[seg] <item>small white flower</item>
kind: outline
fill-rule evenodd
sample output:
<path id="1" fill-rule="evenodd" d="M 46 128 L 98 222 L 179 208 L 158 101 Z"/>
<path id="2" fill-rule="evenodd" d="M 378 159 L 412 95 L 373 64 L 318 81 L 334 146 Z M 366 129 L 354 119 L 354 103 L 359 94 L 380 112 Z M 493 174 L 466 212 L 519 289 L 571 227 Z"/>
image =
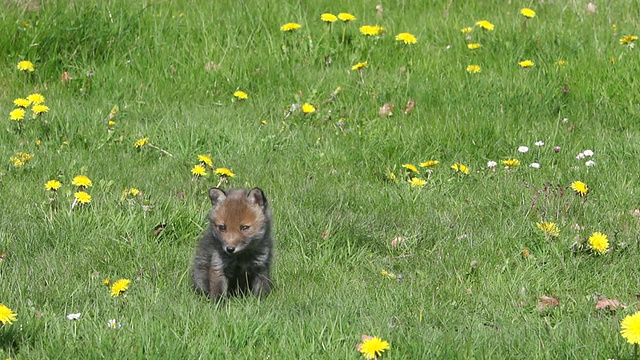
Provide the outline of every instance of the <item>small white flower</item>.
<path id="1" fill-rule="evenodd" d="M 594 154 L 595 153 L 591 150 L 587 150 L 583 151 L 584 156 L 588 157 L 592 157 Z"/>
<path id="2" fill-rule="evenodd" d="M 536 146 L 540 147 L 544 145 L 544 142 L 542 141 L 537 141 L 536 143 L 535 141 L 535 146 Z"/>
<path id="3" fill-rule="evenodd" d="M 121 327 L 121 324 L 114 319 L 110 319 L 107 324 L 108 327 L 112 329 L 116 329 Z"/>
<path id="4" fill-rule="evenodd" d="M 591 167 L 596 165 L 596 162 L 592 160 L 589 160 L 585 162 L 585 164 L 587 167 Z"/>
<path id="5" fill-rule="evenodd" d="M 539 169 L 541 165 L 538 163 L 531 163 L 529 166 L 532 168 Z"/>
<path id="6" fill-rule="evenodd" d="M 569 119 L 567 118 L 563 118 L 562 121 L 562 123 L 568 123 L 569 121 Z"/>
<path id="7" fill-rule="evenodd" d="M 526 146 L 520 146 L 518 149 L 519 152 L 521 153 L 525 153 L 529 151 L 529 148 Z"/>
<path id="8" fill-rule="evenodd" d="M 585 158 L 585 154 L 583 152 L 579 153 L 576 157 L 576 159 L 580 160 Z"/>
<path id="9" fill-rule="evenodd" d="M 72 313 L 67 315 L 67 319 L 72 320 L 77 320 L 81 317 L 81 313 Z"/>
<path id="10" fill-rule="evenodd" d="M 487 167 L 490 168 L 495 168 L 497 166 L 497 162 L 493 161 L 488 161 L 487 163 Z"/>

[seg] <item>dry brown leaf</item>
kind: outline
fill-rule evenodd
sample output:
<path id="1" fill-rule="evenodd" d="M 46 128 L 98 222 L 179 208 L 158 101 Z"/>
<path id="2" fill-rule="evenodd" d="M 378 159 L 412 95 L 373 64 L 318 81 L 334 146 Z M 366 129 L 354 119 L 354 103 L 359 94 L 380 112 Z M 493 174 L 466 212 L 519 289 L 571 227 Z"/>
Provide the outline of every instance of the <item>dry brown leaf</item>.
<path id="1" fill-rule="evenodd" d="M 596 5 L 591 2 L 590 1 L 587 5 L 586 10 L 587 13 L 596 13 L 597 9 Z"/>
<path id="2" fill-rule="evenodd" d="M 361 338 L 362 342 L 357 344 L 356 346 L 356 350 L 359 351 L 361 351 L 362 346 L 365 341 L 370 340 L 374 338 L 373 336 L 369 336 L 369 335 L 362 334 Z"/>
<path id="3" fill-rule="evenodd" d="M 385 103 L 379 110 L 379 115 L 382 116 L 392 116 L 393 114 L 392 112 L 395 106 L 392 104 Z"/>
<path id="4" fill-rule="evenodd" d="M 414 100 L 410 100 L 407 102 L 406 109 L 404 111 L 405 114 L 409 114 L 413 109 L 415 105 L 415 104 Z"/>
<path id="5" fill-rule="evenodd" d="M 61 81 L 63 84 L 67 83 L 72 80 L 72 79 L 68 73 L 66 71 L 61 74 Z"/>
<path id="6" fill-rule="evenodd" d="M 404 243 L 405 239 L 404 237 L 400 236 L 396 237 L 391 241 L 391 243 L 392 248 L 395 248 L 403 243 Z"/>
<path id="7" fill-rule="evenodd" d="M 153 232 L 153 236 L 156 237 L 166 228 L 167 224 L 168 223 L 162 223 L 154 227 Z"/>
<path id="8" fill-rule="evenodd" d="M 322 239 L 326 239 L 328 236 L 328 229 L 325 229 L 320 236 Z"/>
<path id="9" fill-rule="evenodd" d="M 379 4 L 375 6 L 376 10 L 378 16 L 382 16 L 384 12 L 383 6 L 380 4 Z"/>
<path id="10" fill-rule="evenodd" d="M 609 308 L 610 311 L 614 311 L 619 308 L 625 309 L 628 306 L 626 306 L 619 301 L 614 299 L 603 298 L 597 302 L 595 306 L 596 310 L 602 309 Z"/>
<path id="11" fill-rule="evenodd" d="M 558 298 L 554 296 L 548 296 L 544 295 L 539 298 L 539 301 L 537 305 L 537 310 L 540 311 L 545 310 L 546 308 L 558 306 L 559 302 Z"/>

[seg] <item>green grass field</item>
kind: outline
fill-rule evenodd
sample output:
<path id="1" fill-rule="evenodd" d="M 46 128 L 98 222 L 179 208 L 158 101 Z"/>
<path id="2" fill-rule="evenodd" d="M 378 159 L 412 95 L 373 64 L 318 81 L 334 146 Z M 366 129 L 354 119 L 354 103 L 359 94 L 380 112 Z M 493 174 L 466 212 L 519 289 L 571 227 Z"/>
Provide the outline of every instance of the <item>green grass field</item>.
<path id="1" fill-rule="evenodd" d="M 0 327 L 0 359 L 82 358 L 267 359 L 363 359 L 356 347 L 364 333 L 389 342 L 381 359 L 633 359 L 635 349 L 621 334 L 621 319 L 638 311 L 640 240 L 638 160 L 640 156 L 639 52 L 632 39 L 621 45 L 624 36 L 640 34 L 640 2 L 630 0 L 599 2 L 590 10 L 586 1 L 394 1 L 381 4 L 361 0 L 335 1 L 30 1 L 3 0 L 0 15 L 0 111 L 3 125 L 0 129 L 0 301 L 18 316 Z M 216 304 L 191 292 L 189 270 L 194 247 L 207 222 L 208 190 L 220 182 L 213 169 L 225 167 L 236 175 L 221 187 L 261 187 L 273 210 L 275 232 L 274 291 L 267 299 L 235 298 Z M 13 100 L 38 92 L 49 110 L 34 117 L 29 105 L 20 121 Z M 91 178 L 90 203 L 73 202 L 78 188 L 70 183 L 79 174 Z M 103 280 L 131 279 L 127 292 L 113 297 Z M 214 163 L 201 178 L 190 173 L 201 154 L 209 155 Z M 321 14 L 351 12 L 356 21 L 324 23 Z M 601 254 L 588 239 L 598 231 L 609 239 Z M 379 36 L 365 36 L 358 30 L 366 24 L 385 28 Z M 556 224 L 559 236 L 538 229 L 544 221 Z M 584 197 L 569 186 L 579 180 L 589 187 Z M 601 299 L 616 300 L 613 310 L 595 308 Z M 395 40 L 402 31 L 416 36 L 415 44 Z M 537 14 L 526 21 L 519 9 L 530 6 Z M 496 27 L 489 32 L 474 24 L 488 19 Z M 279 28 L 290 21 L 303 26 L 287 33 Z M 62 183 L 57 192 L 44 189 L 50 179 Z M 24 60 L 34 63 L 34 71 L 17 69 Z M 455 163 L 468 167 L 468 175 L 451 168 Z M 507 167 L 501 161 L 517 159 L 520 165 Z M 435 167 L 418 166 L 431 159 L 440 162 Z M 314 106 L 315 112 L 303 113 L 304 103 Z M 524 68 L 518 64 L 527 59 L 536 65 Z M 468 65 L 479 65 L 479 73 L 467 71 Z M 134 144 L 145 137 L 149 142 L 137 148 Z M 241 89 L 248 99 L 233 97 Z M 141 193 L 123 195 L 131 187 Z M 77 321 L 66 317 L 80 312 Z M 361 61 L 368 66 L 352 70 Z M 466 44 L 481 44 L 473 51 Z"/>

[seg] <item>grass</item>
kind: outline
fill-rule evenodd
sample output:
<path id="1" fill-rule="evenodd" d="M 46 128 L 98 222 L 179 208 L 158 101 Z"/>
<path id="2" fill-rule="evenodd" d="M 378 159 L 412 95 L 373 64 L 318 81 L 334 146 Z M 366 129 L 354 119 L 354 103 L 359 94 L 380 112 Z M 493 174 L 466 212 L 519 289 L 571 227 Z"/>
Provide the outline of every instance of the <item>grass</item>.
<path id="1" fill-rule="evenodd" d="M 194 4 L 189 2 L 51 1 L 29 7 L 22 1 L 5 1 L 0 15 L 1 47 L 0 111 L 6 118 L 0 137 L 0 203 L 4 212 L 0 222 L 0 301 L 18 314 L 18 321 L 0 327 L 0 358 L 56 358 L 61 352 L 79 358 L 361 358 L 355 348 L 362 334 L 377 335 L 391 344 L 383 359 L 468 358 L 550 359 L 563 358 L 631 358 L 634 350 L 619 334 L 621 318 L 636 311 L 638 288 L 638 177 L 633 170 L 640 153 L 636 65 L 639 50 L 618 44 L 619 37 L 637 34 L 639 4 L 630 0 L 598 5 L 596 13 L 586 13 L 584 3 L 548 1 L 530 6 L 537 12 L 524 31 L 517 4 L 402 2 L 386 4 L 382 15 L 365 2 L 347 1 L 338 9 L 330 0 L 306 3 L 218 1 Z M 206 224 L 207 189 L 218 184 L 217 176 L 195 179 L 189 173 L 199 154 L 210 154 L 216 167 L 229 167 L 236 175 L 226 187 L 261 186 L 272 203 L 276 238 L 275 290 L 267 299 L 239 298 L 214 304 L 190 291 L 189 268 L 196 240 Z M 13 99 L 36 92 L 43 94 L 50 111 L 35 119 L 8 121 Z M 81 173 L 93 179 L 91 204 L 70 209 L 76 189 L 70 181 Z M 418 168 L 427 186 L 411 189 L 403 164 L 440 160 L 431 172 Z M 494 32 L 472 31 L 472 41 L 484 45 L 472 52 L 460 30 L 483 18 L 495 24 Z M 611 251 L 599 256 L 588 249 L 587 238 L 596 230 L 608 235 Z M 132 279 L 125 297 L 111 297 L 102 280 Z M 321 13 L 351 11 L 358 19 L 352 23 L 323 24 Z M 62 182 L 54 214 L 43 184 L 52 178 Z M 359 25 L 383 25 L 387 32 L 377 40 L 358 34 Z M 601 296 L 621 301 L 629 308 L 607 311 L 594 309 Z M 543 236 L 536 222 L 553 221 L 561 228 L 557 239 Z M 572 193 L 568 186 L 579 179 L 591 188 L 586 200 Z M 514 168 L 486 168 L 487 162 L 516 158 L 523 164 Z M 24 167 L 16 168 L 8 159 L 20 151 L 35 155 Z M 395 34 L 406 31 L 418 37 L 415 46 L 396 43 Z M 591 148 L 597 166 L 587 167 L 575 154 Z M 133 143 L 144 136 L 172 157 L 146 145 L 136 150 Z M 32 73 L 18 72 L 16 63 L 30 59 L 37 69 Z M 301 30 L 284 34 L 279 27 L 290 20 L 302 24 Z M 456 174 L 449 167 L 457 161 L 470 167 L 470 175 Z M 121 200 L 122 190 L 140 188 L 142 196 Z M 307 102 L 318 108 L 312 115 L 291 108 Z M 558 297 L 558 306 L 539 306 L 543 295 Z M 392 117 L 378 115 L 383 104 L 395 104 Z M 119 109 L 110 132 L 106 121 L 113 106 Z M 370 63 L 361 74 L 350 67 L 361 60 Z M 479 75 L 464 71 L 471 63 L 482 66 Z M 235 90 L 247 91 L 248 100 L 233 99 Z M 534 60 L 534 68 L 520 69 L 521 60 Z M 415 100 L 413 112 L 402 113 L 408 100 Z M 118 330 L 106 327 L 111 318 L 122 324 Z M 167 224 L 157 237 L 152 233 L 157 224 Z M 406 240 L 395 248 L 390 242 L 399 236 Z M 68 320 L 65 315 L 80 312 L 80 320 Z M 531 148 L 526 154 L 516 151 L 521 144 Z M 61 82 L 64 71 L 74 80 Z"/>

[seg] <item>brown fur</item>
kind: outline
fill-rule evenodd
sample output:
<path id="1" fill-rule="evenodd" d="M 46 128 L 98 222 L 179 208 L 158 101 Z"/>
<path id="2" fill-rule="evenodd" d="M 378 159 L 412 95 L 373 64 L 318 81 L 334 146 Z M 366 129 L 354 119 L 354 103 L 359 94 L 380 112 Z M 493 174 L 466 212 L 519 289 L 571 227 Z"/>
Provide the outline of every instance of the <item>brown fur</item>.
<path id="1" fill-rule="evenodd" d="M 271 235 L 271 216 L 266 197 L 261 189 L 257 188 L 250 190 L 237 190 L 226 193 L 219 188 L 211 188 L 209 194 L 213 207 L 209 214 L 209 227 L 203 234 L 197 247 L 192 270 L 192 283 L 195 290 L 216 299 L 223 296 L 243 294 L 249 291 L 258 296 L 267 296 L 272 286 L 270 275 L 273 247 Z"/>

